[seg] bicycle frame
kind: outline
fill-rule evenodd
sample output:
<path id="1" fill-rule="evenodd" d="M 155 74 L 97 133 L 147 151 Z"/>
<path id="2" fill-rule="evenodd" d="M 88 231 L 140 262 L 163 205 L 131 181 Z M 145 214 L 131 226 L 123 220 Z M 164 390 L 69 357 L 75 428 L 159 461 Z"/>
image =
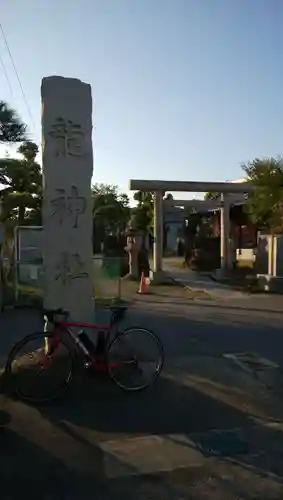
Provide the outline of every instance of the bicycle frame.
<path id="1" fill-rule="evenodd" d="M 99 358 L 91 353 L 84 343 L 80 340 L 79 336 L 73 332 L 72 328 L 80 328 L 84 329 L 97 330 L 106 334 L 106 346 L 110 334 L 113 329 L 114 331 L 114 324 L 93 324 L 81 322 L 65 321 L 54 321 L 54 336 L 52 340 L 51 351 L 52 349 L 52 355 L 60 344 L 61 335 L 66 332 L 70 337 L 76 346 L 82 351 L 84 355 L 88 357 L 91 366 L 101 371 L 116 367 L 122 366 L 130 363 L 124 361 L 122 362 L 108 363 L 104 360 Z M 133 361 L 129 362 L 133 364 Z"/>
<path id="2" fill-rule="evenodd" d="M 111 323 L 107 324 L 96 324 L 80 322 L 66 321 L 60 321 L 55 323 L 56 324 L 58 323 L 61 327 L 68 328 L 76 327 L 81 328 L 85 328 L 89 329 L 96 330 L 110 331 L 112 327 Z"/>
<path id="3" fill-rule="evenodd" d="M 161 342 L 153 332 L 144 328 L 135 327 L 119 328 L 119 324 L 128 308 L 115 306 L 110 308 L 111 312 L 111 320 L 106 324 L 99 324 L 74 321 L 69 316 L 69 312 L 62 309 L 51 310 L 43 309 L 45 324 L 44 331 L 38 331 L 28 335 L 14 345 L 9 354 L 5 367 L 6 374 L 10 377 L 15 394 L 25 401 L 36 403 L 51 401 L 59 396 L 74 378 L 77 364 L 76 360 L 78 352 L 82 353 L 79 361 L 84 369 L 94 366 L 98 370 L 106 370 L 112 381 L 123 390 L 132 392 L 142 390 L 150 386 L 157 378 L 162 370 L 164 359 L 164 353 Z M 143 337 L 150 341 L 157 350 L 157 357 L 150 355 L 148 361 L 150 370 L 143 367 L 146 360 L 143 356 L 140 360 L 135 348 L 140 344 L 136 340 L 139 331 Z M 53 365 L 55 369 L 51 379 L 52 387 L 46 387 L 46 383 L 50 378 L 41 377 L 47 367 L 52 369 Z M 99 332 L 97 341 L 91 342 L 91 338 L 86 335 L 88 329 Z M 131 364 L 140 376 L 129 383 L 125 379 L 124 375 L 132 376 L 133 370 Z M 123 367 L 127 365 L 130 369 L 122 373 L 114 367 Z M 60 368 L 58 386 L 54 386 L 57 376 L 56 367 Z M 42 379 L 44 393 L 41 394 L 38 383 Z M 28 377 L 17 377 L 26 370 Z M 36 381 L 36 393 L 33 394 L 33 381 Z M 61 378 L 61 368 L 64 368 L 63 378 Z M 141 376 L 145 373 L 145 381 Z"/>

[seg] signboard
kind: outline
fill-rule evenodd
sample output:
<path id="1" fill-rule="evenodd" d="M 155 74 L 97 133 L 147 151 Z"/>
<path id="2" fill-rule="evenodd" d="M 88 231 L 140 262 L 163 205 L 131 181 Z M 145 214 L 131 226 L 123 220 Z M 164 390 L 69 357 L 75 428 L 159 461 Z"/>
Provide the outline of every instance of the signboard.
<path id="1" fill-rule="evenodd" d="M 32 263 L 42 263 L 42 226 L 32 226 L 22 227 L 20 226 L 16 228 L 16 235 L 17 260 L 21 262 Z"/>
<path id="2" fill-rule="evenodd" d="M 43 263 L 42 254 L 42 226 L 19 226 L 15 228 L 15 287 L 16 301 L 20 289 L 40 288 L 40 283 L 42 275 L 42 267 Z"/>

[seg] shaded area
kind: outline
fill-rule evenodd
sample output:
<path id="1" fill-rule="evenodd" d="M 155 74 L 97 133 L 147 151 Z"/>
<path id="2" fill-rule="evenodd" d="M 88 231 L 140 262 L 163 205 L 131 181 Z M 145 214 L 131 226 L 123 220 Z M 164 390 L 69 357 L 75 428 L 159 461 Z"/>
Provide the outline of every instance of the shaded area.
<path id="1" fill-rule="evenodd" d="M 153 310 L 145 306 L 131 310 L 127 319 L 127 325 L 138 324 L 152 328 L 160 337 L 164 345 L 167 363 L 162 377 L 149 391 L 130 396 L 117 389 L 107 378 L 94 374 L 77 378 L 73 391 L 67 398 L 52 405 L 34 409 L 11 399 L 1 400 L 1 406 L 12 414 L 12 423 L 1 434 L 1 450 L 3 441 L 5 464 L 0 466 L 0 477 L 6 491 L 18 498 L 21 489 L 31 491 L 30 498 L 38 498 L 43 483 L 45 498 L 82 498 L 133 499 L 133 493 L 137 500 L 153 499 L 174 500 L 184 498 L 218 500 L 266 498 L 273 500 L 282 498 L 283 456 L 283 434 L 280 425 L 275 425 L 273 420 L 283 421 L 283 410 L 280 400 L 273 399 L 250 377 L 216 357 L 221 352 L 255 350 L 274 359 L 282 357 L 282 330 L 279 323 L 254 321 L 249 317 L 241 317 L 229 313 L 223 316 L 217 309 L 205 313 L 202 307 L 168 312 Z M 145 474 L 130 462 L 137 454 L 150 468 L 158 448 L 153 446 L 142 455 L 138 437 L 148 437 L 149 441 L 156 436 L 179 443 L 204 457 L 199 464 L 186 462 L 170 471 L 170 463 L 180 464 L 180 456 L 162 457 L 168 461 L 168 470 L 159 470 L 152 464 L 152 471 Z M 5 354 L 10 343 L 42 324 L 38 314 L 26 316 L 21 312 L 5 315 L 0 320 L 7 328 L 1 352 Z M 105 464 L 109 458 L 103 446 L 112 441 L 116 443 L 117 455 L 111 459 L 118 471 L 116 477 L 108 478 Z M 129 457 L 129 464 L 125 464 L 125 448 L 130 439 L 133 447 Z M 12 471 L 19 471 L 19 481 L 13 485 Z"/>
<path id="2" fill-rule="evenodd" d="M 135 487 L 135 498 L 142 500 L 149 498 L 177 500 L 182 495 L 186 498 L 205 499 L 239 498 L 250 499 L 259 498 L 279 499 L 282 491 L 283 469 L 283 435 L 280 429 L 255 425 L 254 416 L 246 407 L 239 409 L 218 399 L 215 394 L 208 395 L 203 391 L 184 384 L 184 380 L 163 378 L 149 391 L 137 396 L 126 396 L 106 381 L 89 378 L 79 385 L 72 398 L 48 407 L 42 407 L 38 411 L 21 404 L 7 401 L 7 406 L 12 408 L 14 416 L 13 425 L 40 445 L 49 448 L 48 452 L 40 450 L 32 444 L 6 430 L 4 435 L 5 467 L 1 471 L 4 475 L 4 486 L 9 489 L 12 479 L 12 471 L 21 469 L 17 485 L 12 484 L 13 492 L 18 493 L 18 488 L 37 488 L 37 496 L 41 484 L 48 484 L 44 491 L 52 498 L 92 498 L 98 493 L 98 498 L 119 499 L 131 499 Z M 170 464 L 178 461 L 178 457 L 167 457 L 168 465 L 167 471 L 153 468 L 151 472 L 143 473 L 131 463 L 138 452 L 140 464 L 147 463 L 147 469 L 158 449 L 154 444 L 141 453 L 138 436 L 155 436 L 158 435 L 203 454 L 203 460 L 199 463 L 184 463 L 172 470 Z M 118 454 L 112 457 L 118 470 L 117 477 L 109 478 L 105 470 L 106 457 L 100 446 L 114 440 Z M 125 465 L 125 453 L 129 438 L 134 440 L 129 453 L 129 464 Z M 60 460 L 54 457 L 59 454 L 63 455 Z M 123 473 L 118 473 L 123 463 Z M 230 391 L 237 391 L 231 384 Z M 78 445 L 80 451 L 74 452 Z"/>
<path id="3" fill-rule="evenodd" d="M 200 373 L 192 367 L 188 371 L 183 364 L 179 369 L 167 368 L 164 375 L 152 389 L 138 395 L 127 395 L 117 389 L 108 381 L 92 376 L 79 380 L 72 396 L 56 404 L 35 409 L 8 399 L 4 404 L 13 416 L 12 424 L 26 439 L 18 438 L 8 429 L 4 430 L 5 466 L 0 473 L 4 475 L 4 485 L 7 490 L 12 482 L 12 471 L 21 469 L 19 480 L 12 491 L 18 494 L 18 487 L 37 489 L 37 496 L 41 484 L 46 484 L 46 498 L 85 498 L 132 499 L 135 490 L 135 498 L 142 500 L 150 498 L 176 500 L 180 498 L 211 499 L 243 498 L 248 499 L 260 498 L 279 499 L 282 491 L 283 467 L 283 435 L 280 429 L 255 424 L 255 414 L 243 398 L 245 380 L 222 380 L 222 397 L 220 393 L 221 370 L 214 377 L 201 369 L 203 387 L 199 381 Z M 158 450 L 154 443 L 141 452 L 139 436 L 163 437 L 191 450 L 201 452 L 203 459 L 198 463 L 185 462 L 172 470 L 171 463 L 178 463 L 180 457 L 174 457 L 174 449 L 168 460 L 167 471 L 154 468 Z M 106 457 L 102 445 L 116 441 L 117 455 L 110 457 L 118 471 L 116 477 L 108 477 L 105 469 Z M 153 460 L 152 471 L 145 474 L 131 463 L 138 454 L 141 465 L 146 462 L 148 470 Z M 129 439 L 133 441 L 128 455 L 129 463 L 125 464 L 126 448 Z M 230 400 L 228 392 L 236 394 L 237 402 Z M 218 391 L 212 392 L 212 382 Z M 43 451 L 27 440 L 35 442 Z M 270 406 L 270 417 L 275 414 Z"/>
<path id="4" fill-rule="evenodd" d="M 177 500 L 181 499 L 196 500 L 233 500 L 237 499 L 246 500 L 281 500 L 282 496 L 282 485 L 275 480 L 270 480 L 264 472 L 245 467 L 242 463 L 221 461 L 216 463 L 213 461 L 207 463 L 201 467 L 181 468 L 173 471 L 161 472 L 155 475 L 148 475 L 141 477 L 134 477 L 126 479 L 120 479 L 115 481 L 115 488 L 118 495 L 120 494 L 122 498 L 128 498 L 126 493 L 130 490 L 135 491 L 135 498 L 138 500 L 146 500 L 149 498 L 153 500 Z"/>
<path id="5" fill-rule="evenodd" d="M 216 401 L 197 391 L 167 379 L 162 378 L 147 392 L 135 395 L 122 393 L 107 381 L 85 381 L 83 385 L 79 387 L 75 394 L 63 403 L 40 409 L 42 413 L 54 422 L 66 421 L 77 426 L 101 432 L 109 439 L 118 434 L 127 435 L 166 434 L 184 434 L 218 428 L 230 428 L 252 424 L 248 420 L 246 415 L 220 402 Z"/>
<path id="6" fill-rule="evenodd" d="M 102 487 L 98 478 L 94 473 L 92 477 L 82 471 L 79 473 L 67 467 L 60 461 L 37 445 L 32 443 L 23 437 L 8 429 L 1 429 L 1 440 L 0 480 L 1 490 L 1 498 L 15 500 L 22 497 L 23 494 L 27 495 L 30 500 L 41 498 L 42 500 L 46 499 L 70 500 L 74 499 L 105 498 Z"/>

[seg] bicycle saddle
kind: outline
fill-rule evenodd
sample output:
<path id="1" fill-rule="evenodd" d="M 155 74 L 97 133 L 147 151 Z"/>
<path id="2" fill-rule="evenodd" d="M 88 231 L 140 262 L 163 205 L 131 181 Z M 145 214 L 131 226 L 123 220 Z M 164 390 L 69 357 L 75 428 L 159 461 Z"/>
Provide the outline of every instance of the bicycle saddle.
<path id="1" fill-rule="evenodd" d="M 57 309 L 51 310 L 43 309 L 43 313 L 47 318 L 49 321 L 53 320 L 54 316 L 57 315 L 62 315 L 66 317 L 69 315 L 69 312 L 62 309 L 63 308 L 59 308 Z"/>

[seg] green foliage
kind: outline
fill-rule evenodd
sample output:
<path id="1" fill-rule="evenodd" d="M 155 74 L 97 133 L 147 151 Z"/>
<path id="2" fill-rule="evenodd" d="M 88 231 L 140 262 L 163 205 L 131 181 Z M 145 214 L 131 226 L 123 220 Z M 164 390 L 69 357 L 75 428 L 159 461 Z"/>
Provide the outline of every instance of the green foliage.
<path id="1" fill-rule="evenodd" d="M 146 232 L 152 232 L 153 224 L 154 202 L 154 197 L 153 193 L 149 192 L 145 192 L 137 191 L 134 195 L 134 199 L 138 202 L 137 206 L 133 210 L 133 222 L 136 228 L 141 231 Z"/>
<path id="2" fill-rule="evenodd" d="M 133 217 L 132 219 L 133 223 L 137 229 L 146 233 L 147 232 L 153 233 L 154 204 L 154 192 L 147 192 L 137 191 L 134 195 L 134 199 L 138 202 L 136 207 L 133 210 Z M 171 193 L 167 193 L 164 198 L 164 200 L 169 201 L 173 201 L 173 196 Z"/>
<path id="3" fill-rule="evenodd" d="M 117 186 L 102 184 L 94 184 L 92 187 L 93 209 L 94 223 L 97 237 L 99 235 L 101 242 L 106 234 L 116 234 L 124 230 L 130 217 L 129 197 L 123 193 L 119 194 Z"/>
<path id="4" fill-rule="evenodd" d="M 26 140 L 26 126 L 23 124 L 15 111 L 7 105 L 8 104 L 0 100 L 0 143 L 10 143 L 21 142 Z"/>
<path id="5" fill-rule="evenodd" d="M 22 155 L 22 159 L 10 158 L 4 158 L 0 159 L 0 182 L 5 186 L 1 193 L 2 208 L 1 213 L 1 217 L 2 221 L 8 221 L 21 225 L 37 225 L 41 224 L 42 179 L 41 167 L 35 160 L 38 150 L 37 145 L 26 140 L 18 149 L 18 153 Z"/>
<path id="6" fill-rule="evenodd" d="M 164 198 L 165 201 L 173 201 L 174 199 L 173 195 L 171 193 L 167 193 Z"/>
<path id="7" fill-rule="evenodd" d="M 185 210 L 185 219 L 187 222 L 187 234 L 191 237 L 189 238 L 194 239 L 196 236 L 198 228 L 201 226 L 202 222 L 202 214 L 195 210 L 196 209 L 189 208 Z"/>
<path id="8" fill-rule="evenodd" d="M 267 158 L 259 159 L 257 158 L 246 165 L 241 166 L 245 173 L 255 187 L 255 192 L 249 195 L 246 207 L 246 211 L 251 221 L 260 229 L 265 229 L 282 230 L 282 220 L 283 196 L 283 158 Z"/>
<path id="9" fill-rule="evenodd" d="M 205 201 L 210 200 L 214 200 L 220 197 L 221 193 L 217 192 L 207 192 L 206 194 L 205 192 L 204 199 Z"/>

